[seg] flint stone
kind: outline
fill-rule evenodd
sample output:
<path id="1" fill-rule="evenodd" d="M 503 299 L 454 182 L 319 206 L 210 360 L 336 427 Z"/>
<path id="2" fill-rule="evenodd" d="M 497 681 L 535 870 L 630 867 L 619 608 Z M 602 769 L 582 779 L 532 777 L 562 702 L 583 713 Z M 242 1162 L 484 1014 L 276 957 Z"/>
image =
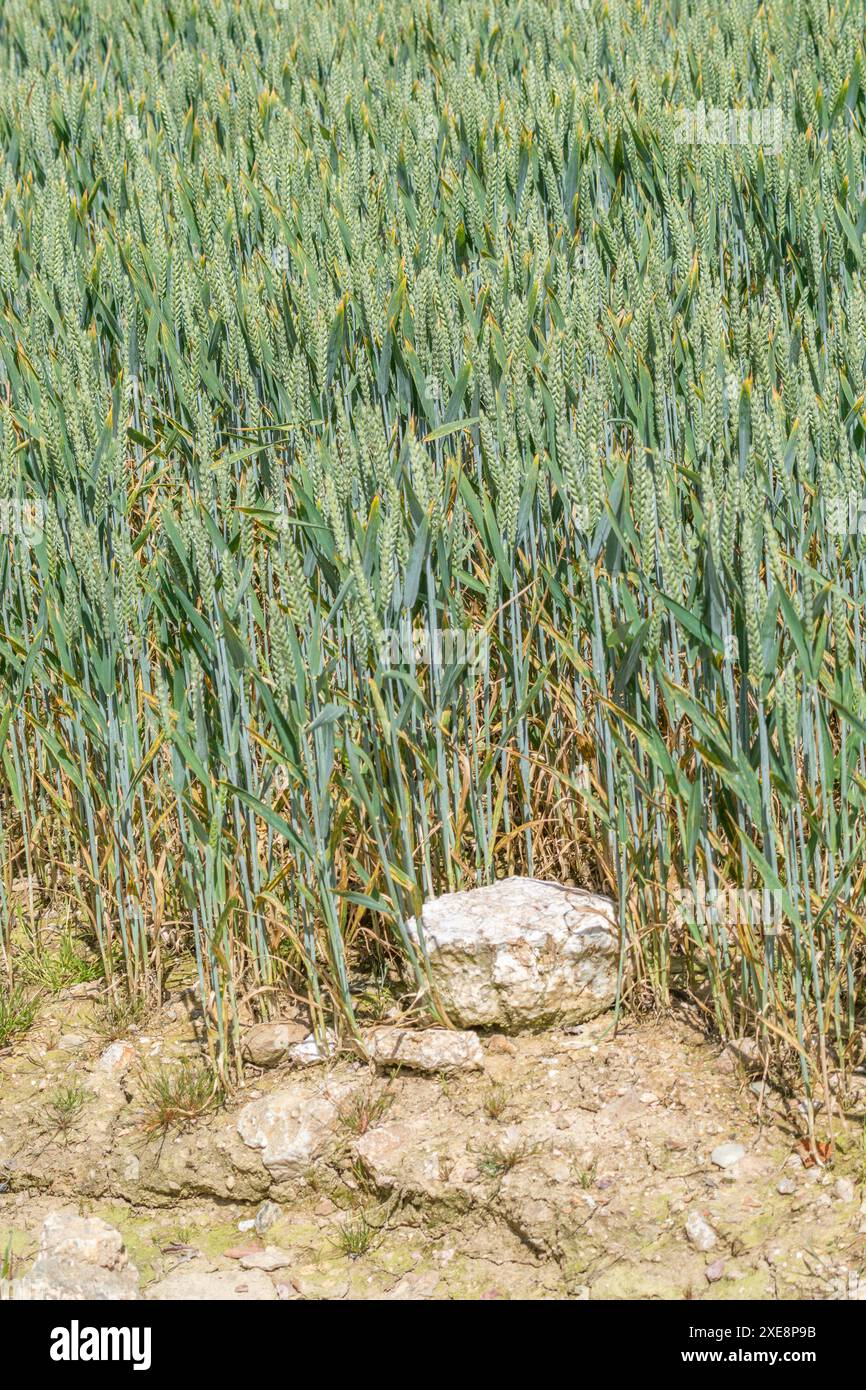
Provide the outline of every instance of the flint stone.
<path id="1" fill-rule="evenodd" d="M 291 1020 L 262 1023 L 254 1026 L 246 1032 L 242 1041 L 242 1054 L 245 1060 L 256 1066 L 264 1068 L 275 1066 L 287 1059 L 289 1048 L 305 1038 L 308 1030 L 304 1025 Z"/>
<path id="2" fill-rule="evenodd" d="M 705 1253 L 711 1251 L 718 1244 L 718 1236 L 714 1230 L 699 1212 L 693 1211 L 688 1216 L 685 1225 L 686 1235 L 693 1246 L 698 1250 Z"/>

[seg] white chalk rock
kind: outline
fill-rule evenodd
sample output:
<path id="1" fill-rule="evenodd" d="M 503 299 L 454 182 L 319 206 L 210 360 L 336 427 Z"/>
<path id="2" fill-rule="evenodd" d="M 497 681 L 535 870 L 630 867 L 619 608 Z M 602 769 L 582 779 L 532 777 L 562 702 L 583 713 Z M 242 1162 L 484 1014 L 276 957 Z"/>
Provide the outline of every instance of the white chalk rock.
<path id="1" fill-rule="evenodd" d="M 484 1064 L 484 1055 L 477 1035 L 472 1032 L 442 1028 L 412 1029 L 381 1025 L 364 1032 L 363 1040 L 368 1053 L 377 1066 L 409 1069 L 429 1073 L 481 1070 Z"/>
<path id="2" fill-rule="evenodd" d="M 444 895 L 424 903 L 420 933 L 415 918 L 409 924 L 410 934 L 419 942 L 423 931 L 435 990 L 452 1023 L 464 1026 L 494 1027 L 506 1031 L 577 1023 L 602 1012 L 614 1004 L 619 953 L 619 932 L 615 908 L 610 899 L 569 886 L 523 877 L 511 877 L 488 887 Z"/>
<path id="3" fill-rule="evenodd" d="M 704 1217 L 698 1211 L 694 1211 L 689 1214 L 685 1223 L 685 1232 L 690 1243 L 698 1250 L 705 1253 L 714 1249 L 718 1242 L 717 1234 Z"/>
<path id="4" fill-rule="evenodd" d="M 357 1084 L 331 1082 L 314 1091 L 302 1081 L 250 1102 L 239 1113 L 237 1124 L 238 1133 L 245 1144 L 261 1151 L 262 1161 L 274 1179 L 279 1182 L 301 1175 L 335 1145 L 339 1138 L 341 1106 L 357 1088 Z"/>
<path id="5" fill-rule="evenodd" d="M 97 1217 L 83 1217 L 67 1212 L 51 1212 L 46 1218 L 41 1231 L 39 1257 L 68 1260 L 92 1264 L 111 1271 L 123 1270 L 128 1265 L 128 1258 L 120 1231 Z"/>

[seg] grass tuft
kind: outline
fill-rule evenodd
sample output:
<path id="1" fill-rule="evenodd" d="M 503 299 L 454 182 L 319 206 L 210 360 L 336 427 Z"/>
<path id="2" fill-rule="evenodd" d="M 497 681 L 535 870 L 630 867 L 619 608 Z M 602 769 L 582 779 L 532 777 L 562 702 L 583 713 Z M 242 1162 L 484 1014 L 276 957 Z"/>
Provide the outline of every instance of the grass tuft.
<path id="1" fill-rule="evenodd" d="M 141 1078 L 139 1097 L 143 1127 L 147 1133 L 164 1133 L 185 1128 L 219 1105 L 222 1099 L 220 1083 L 210 1068 L 204 1064 L 183 1062 L 175 1064 L 164 1063 L 144 1069 Z"/>
<path id="2" fill-rule="evenodd" d="M 378 1090 L 371 1088 L 355 1095 L 340 1104 L 338 1112 L 341 1125 L 350 1134 L 356 1137 L 361 1136 L 383 1118 L 392 1104 L 393 1096 L 387 1087 Z"/>
<path id="3" fill-rule="evenodd" d="M 368 1252 L 372 1246 L 377 1232 L 362 1214 L 341 1223 L 338 1228 L 337 1245 L 339 1250 L 349 1258 L 356 1259 Z"/>
<path id="4" fill-rule="evenodd" d="M 67 1136 L 82 1117 L 83 1110 L 91 1095 L 82 1084 L 74 1082 L 57 1087 L 47 1098 L 44 1109 L 44 1121 L 47 1128 L 55 1133 Z"/>
<path id="5" fill-rule="evenodd" d="M 37 1003 L 31 994 L 18 987 L 8 989 L 0 987 L 0 1048 L 6 1047 L 17 1038 L 25 1034 L 30 1027 L 36 1015 Z"/>

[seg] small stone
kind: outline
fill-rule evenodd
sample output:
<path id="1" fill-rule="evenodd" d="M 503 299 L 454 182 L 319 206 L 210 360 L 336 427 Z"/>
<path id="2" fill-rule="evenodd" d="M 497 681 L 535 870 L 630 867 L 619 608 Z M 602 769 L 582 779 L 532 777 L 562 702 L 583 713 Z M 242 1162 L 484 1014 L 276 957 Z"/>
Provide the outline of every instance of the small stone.
<path id="1" fill-rule="evenodd" d="M 295 1066 L 306 1067 L 323 1063 L 329 1060 L 337 1048 L 338 1041 L 336 1035 L 330 1030 L 326 1030 L 324 1046 L 317 1040 L 314 1033 L 308 1033 L 302 1041 L 296 1043 L 289 1048 L 288 1055 L 290 1062 Z"/>
<path id="2" fill-rule="evenodd" d="M 245 1060 L 256 1066 L 264 1068 L 273 1067 L 286 1060 L 291 1046 L 301 1042 L 307 1037 L 308 1031 L 306 1025 L 290 1020 L 282 1020 L 258 1024 L 248 1030 L 242 1040 L 242 1054 Z"/>
<path id="3" fill-rule="evenodd" d="M 314 1208 L 314 1214 L 323 1217 L 331 1216 L 337 1209 L 336 1204 L 330 1199 L 326 1197 L 321 1199 Z"/>
<path id="4" fill-rule="evenodd" d="M 296 1296 L 318 1300 L 324 1298 L 338 1300 L 346 1297 L 349 1291 L 349 1282 L 345 1275 L 320 1271 L 317 1266 L 311 1266 L 290 1275 L 290 1284 Z M 388 1297 L 394 1297 L 393 1290 Z"/>
<path id="5" fill-rule="evenodd" d="M 131 1266 L 121 1271 L 109 1270 L 88 1262 L 49 1257 L 38 1259 L 28 1273 L 11 1281 L 8 1293 L 0 1293 L 0 1298 L 8 1297 L 13 1301 L 47 1301 L 73 1303 L 85 1301 L 131 1301 L 140 1299 L 137 1271 Z"/>
<path id="6" fill-rule="evenodd" d="M 718 1239 L 717 1234 L 702 1215 L 696 1211 L 692 1211 L 685 1222 L 686 1235 L 693 1246 L 700 1251 L 705 1253 L 711 1250 L 716 1246 Z"/>
<path id="7" fill-rule="evenodd" d="M 308 1082 L 298 1079 L 291 1085 L 245 1105 L 238 1115 L 237 1128 L 241 1138 L 248 1146 L 262 1151 L 262 1162 L 277 1182 L 301 1176 L 332 1147 L 336 1147 L 340 1137 L 340 1107 L 360 1088 L 357 1082 L 347 1081 L 326 1083 L 317 1091 L 311 1091 Z"/>
<path id="8" fill-rule="evenodd" d="M 140 1180 L 140 1160 L 137 1154 L 133 1153 L 127 1153 L 121 1157 L 119 1168 L 121 1177 L 127 1182 L 136 1183 Z"/>
<path id="9" fill-rule="evenodd" d="M 262 1235 L 274 1225 L 281 1217 L 281 1209 L 277 1204 L 271 1201 L 265 1201 L 256 1213 L 254 1223 L 257 1234 Z"/>
<path id="10" fill-rule="evenodd" d="M 96 1065 L 98 1071 L 111 1075 L 118 1075 L 126 1071 L 136 1057 L 135 1047 L 128 1041 L 119 1040 L 112 1043 L 103 1051 Z"/>
<path id="11" fill-rule="evenodd" d="M 63 1212 L 54 1212 L 45 1218 L 40 1237 L 40 1259 L 49 1258 L 89 1263 L 111 1271 L 123 1270 L 128 1265 L 128 1258 L 120 1231 L 97 1217 L 86 1218 Z"/>
<path id="12" fill-rule="evenodd" d="M 839 1177 L 834 1184 L 833 1191 L 835 1197 L 839 1200 L 846 1203 L 855 1201 L 855 1187 L 853 1182 L 850 1178 L 844 1177 Z"/>
<path id="13" fill-rule="evenodd" d="M 501 1034 L 491 1034 L 487 1040 L 487 1048 L 489 1052 L 495 1054 L 516 1055 L 517 1051 L 516 1045 L 509 1039 Z"/>
<path id="14" fill-rule="evenodd" d="M 784 1177 L 777 1183 L 777 1192 L 781 1195 L 793 1195 L 797 1190 L 797 1184 L 792 1178 Z"/>
<path id="15" fill-rule="evenodd" d="M 290 1266 L 293 1257 L 287 1252 L 275 1246 L 268 1246 L 262 1251 L 258 1251 L 242 1255 L 240 1259 L 241 1268 L 248 1270 L 260 1270 L 264 1272 L 271 1272 Z"/>
<path id="16" fill-rule="evenodd" d="M 740 1143 L 728 1142 L 717 1147 L 711 1152 L 710 1159 L 717 1166 L 724 1169 L 731 1168 L 745 1156 L 746 1149 Z"/>
<path id="17" fill-rule="evenodd" d="M 713 1283 L 718 1281 L 723 1277 L 725 1270 L 725 1265 L 723 1260 L 719 1259 L 707 1266 L 705 1273 L 708 1282 Z"/>
<path id="18" fill-rule="evenodd" d="M 645 1091 L 640 1093 L 639 1099 L 642 1105 L 650 1105 L 658 1103 L 659 1098 L 653 1091 Z"/>
<path id="19" fill-rule="evenodd" d="M 86 981 L 71 986 L 61 991 L 60 998 L 96 998 L 100 993 L 103 985 L 98 981 Z"/>
<path id="20" fill-rule="evenodd" d="M 737 1061 L 748 1071 L 754 1072 L 765 1070 L 760 1046 L 754 1038 L 742 1037 L 730 1041 L 726 1046 L 725 1052 Z"/>
<path id="21" fill-rule="evenodd" d="M 363 1041 L 373 1061 L 381 1067 L 402 1067 L 434 1074 L 452 1071 L 474 1071 L 483 1069 L 484 1057 L 477 1035 L 473 1032 L 439 1028 L 413 1030 L 390 1026 L 381 1026 L 368 1030 L 363 1037 Z"/>
<path id="22" fill-rule="evenodd" d="M 63 1035 L 59 1040 L 58 1045 L 58 1050 L 70 1051 L 76 1051 L 86 1043 L 86 1038 L 79 1034 L 71 1033 Z"/>
<path id="23" fill-rule="evenodd" d="M 12 1282 L 10 1296 L 13 1300 L 56 1301 L 107 1300 L 130 1300 L 138 1297 L 138 1272 L 130 1262 L 119 1231 L 99 1218 L 85 1218 L 69 1212 L 52 1212 L 45 1218 L 40 1237 L 39 1255 L 29 1273 Z"/>
<path id="24" fill-rule="evenodd" d="M 247 1232 L 255 1230 L 256 1224 L 254 1219 L 242 1219 L 237 1224 L 237 1229 L 241 1232 Z"/>

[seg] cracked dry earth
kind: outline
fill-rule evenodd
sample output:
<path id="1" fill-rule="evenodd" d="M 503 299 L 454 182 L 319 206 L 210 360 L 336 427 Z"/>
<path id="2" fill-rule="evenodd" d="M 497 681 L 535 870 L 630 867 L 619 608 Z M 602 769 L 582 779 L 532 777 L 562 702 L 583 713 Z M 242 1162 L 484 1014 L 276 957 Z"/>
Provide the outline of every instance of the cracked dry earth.
<path id="1" fill-rule="evenodd" d="M 49 1211 L 99 1216 L 121 1231 L 143 1297 L 328 1299 L 563 1298 L 595 1299 L 858 1298 L 866 1291 L 866 1207 L 863 1203 L 862 1119 L 838 1130 L 834 1166 L 804 1168 L 795 1153 L 801 1126 L 795 1106 L 761 1087 L 683 1014 L 653 1022 L 625 1019 L 614 1036 L 610 1015 L 570 1031 L 483 1039 L 484 1071 L 450 1076 L 379 1075 L 349 1058 L 305 1070 L 254 1071 L 226 1106 L 178 1133 L 148 1135 L 139 1099 L 143 1065 L 200 1056 L 196 1019 L 181 995 L 148 1030 L 132 1034 L 105 1059 L 106 1042 L 89 1029 L 86 1000 L 55 998 L 25 1040 L 0 1056 L 0 1257 L 11 1247 L 13 1274 L 25 1276 L 37 1253 L 40 1229 Z M 319 1116 L 305 1159 L 286 1157 L 285 1131 L 257 1132 L 263 1117 L 279 1115 L 287 1092 L 290 1112 Z M 87 1093 L 79 1115 L 62 1135 L 46 1121 L 47 1100 L 56 1088 L 76 1083 Z M 729 1140 L 746 1150 L 734 1166 L 722 1170 L 710 1155 Z"/>

